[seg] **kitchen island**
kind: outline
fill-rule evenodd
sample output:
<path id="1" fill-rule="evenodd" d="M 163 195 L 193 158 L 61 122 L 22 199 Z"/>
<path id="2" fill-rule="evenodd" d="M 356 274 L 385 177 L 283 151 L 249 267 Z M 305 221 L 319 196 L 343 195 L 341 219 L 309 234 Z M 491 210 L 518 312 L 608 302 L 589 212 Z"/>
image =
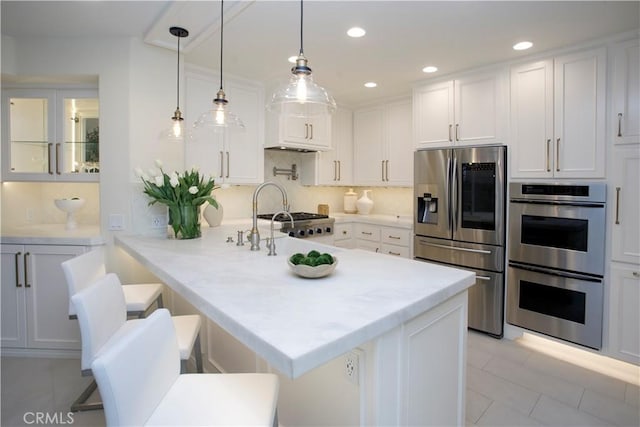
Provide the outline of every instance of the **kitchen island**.
<path id="1" fill-rule="evenodd" d="M 227 239 L 236 236 L 237 225 L 203 229 L 203 238 L 191 240 L 177 240 L 152 237 L 116 236 L 115 242 L 215 324 L 256 355 L 255 370 L 278 372 L 281 378 L 279 412 L 281 425 L 428 425 L 462 425 L 464 421 L 464 394 L 466 351 L 467 288 L 475 282 L 473 273 L 432 264 L 355 250 L 347 250 L 287 237 L 276 238 L 278 256 L 268 256 L 263 242 L 261 251 L 249 251 L 249 245 L 239 246 Z M 320 279 L 303 279 L 290 272 L 286 262 L 288 255 L 313 249 L 331 253 L 340 260 L 334 274 Z"/>

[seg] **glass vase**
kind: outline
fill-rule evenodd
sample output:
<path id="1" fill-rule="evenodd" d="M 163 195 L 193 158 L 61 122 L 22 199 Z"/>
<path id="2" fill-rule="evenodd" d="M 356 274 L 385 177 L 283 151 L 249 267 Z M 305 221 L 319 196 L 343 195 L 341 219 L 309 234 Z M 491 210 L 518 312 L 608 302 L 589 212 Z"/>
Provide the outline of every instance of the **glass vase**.
<path id="1" fill-rule="evenodd" d="M 180 206 L 169 208 L 169 223 L 176 239 L 191 239 L 201 237 L 200 214 L 200 206 L 186 205 L 180 205 Z"/>

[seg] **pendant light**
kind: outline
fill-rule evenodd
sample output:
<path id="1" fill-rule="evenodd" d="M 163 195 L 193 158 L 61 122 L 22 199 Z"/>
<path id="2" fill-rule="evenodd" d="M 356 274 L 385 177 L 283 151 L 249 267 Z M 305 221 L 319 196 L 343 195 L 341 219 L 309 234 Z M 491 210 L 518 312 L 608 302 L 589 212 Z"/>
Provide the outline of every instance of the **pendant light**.
<path id="1" fill-rule="evenodd" d="M 244 130 L 244 125 L 242 121 L 239 117 L 229 110 L 228 103 L 223 87 L 223 36 L 224 14 L 224 0 L 221 0 L 220 25 L 220 82 L 219 89 L 213 102 L 213 109 L 207 111 L 200 115 L 194 124 L 195 128 L 211 128 L 215 131 L 222 131 L 226 128 L 232 128 L 238 130 Z"/>
<path id="2" fill-rule="evenodd" d="M 287 85 L 278 88 L 274 93 L 270 102 L 267 106 L 267 110 L 276 113 L 290 116 L 305 117 L 309 117 L 330 114 L 334 113 L 336 109 L 336 104 L 332 96 L 328 94 L 326 90 L 314 82 L 311 73 L 312 69 L 308 67 L 308 61 L 304 54 L 303 47 L 303 1 L 300 1 L 300 49 L 299 54 L 296 60 L 296 64 L 291 70 L 292 75 Z"/>
<path id="3" fill-rule="evenodd" d="M 160 135 L 161 140 L 169 142 L 181 142 L 188 138 L 186 130 L 184 126 L 184 120 L 181 112 L 179 108 L 180 57 L 180 39 L 188 36 L 189 32 L 185 29 L 180 27 L 170 27 L 169 32 L 178 38 L 177 51 L 177 80 L 176 109 L 173 116 L 171 118 L 172 122 L 169 128 L 162 131 Z"/>

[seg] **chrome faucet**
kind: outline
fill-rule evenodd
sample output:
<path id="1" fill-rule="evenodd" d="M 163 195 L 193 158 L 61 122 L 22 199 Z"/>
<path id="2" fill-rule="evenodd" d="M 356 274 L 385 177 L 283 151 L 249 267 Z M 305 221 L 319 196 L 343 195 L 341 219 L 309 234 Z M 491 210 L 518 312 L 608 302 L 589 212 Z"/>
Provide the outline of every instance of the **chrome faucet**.
<path id="1" fill-rule="evenodd" d="M 267 238 L 267 242 L 266 247 L 269 249 L 268 256 L 273 256 L 277 255 L 275 242 L 274 235 L 274 221 L 276 217 L 280 214 L 286 214 L 290 219 L 292 229 L 294 226 L 294 220 L 291 214 L 287 211 L 280 211 L 275 213 L 272 217 L 270 227 L 270 238 Z"/>
<path id="2" fill-rule="evenodd" d="M 259 250 L 260 237 L 259 232 L 257 227 L 258 197 L 259 194 L 264 187 L 271 185 L 279 189 L 282 194 L 283 202 L 283 211 L 288 212 L 289 208 L 286 191 L 281 185 L 271 181 L 267 181 L 259 185 L 254 191 L 252 201 L 252 228 L 249 235 L 249 239 L 251 243 L 250 250 L 255 251 Z"/>

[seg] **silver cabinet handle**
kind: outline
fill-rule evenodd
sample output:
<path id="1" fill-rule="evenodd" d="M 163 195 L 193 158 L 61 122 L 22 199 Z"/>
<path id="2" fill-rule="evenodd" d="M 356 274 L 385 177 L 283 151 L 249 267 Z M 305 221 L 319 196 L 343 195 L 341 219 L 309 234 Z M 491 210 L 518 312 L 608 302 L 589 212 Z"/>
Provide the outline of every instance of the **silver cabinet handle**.
<path id="1" fill-rule="evenodd" d="M 551 171 L 550 166 L 550 157 L 549 159 L 550 153 L 550 149 L 551 139 L 547 139 L 546 146 L 546 168 L 547 172 L 549 172 Z"/>
<path id="2" fill-rule="evenodd" d="M 48 174 L 53 175 L 52 160 L 52 153 L 53 143 L 48 143 Z"/>
<path id="3" fill-rule="evenodd" d="M 314 139 L 313 124 L 311 124 L 309 125 L 310 129 L 310 139 L 312 140 Z"/>
<path id="4" fill-rule="evenodd" d="M 635 271 L 631 273 L 633 274 L 632 275 L 635 277 L 640 277 L 640 272 Z"/>
<path id="5" fill-rule="evenodd" d="M 384 181 L 385 181 L 385 177 L 384 170 L 385 161 L 383 159 L 381 162 L 381 180 Z"/>
<path id="6" fill-rule="evenodd" d="M 621 188 L 616 186 L 616 198 L 615 217 L 615 224 L 618 225 L 620 224 L 619 217 L 619 213 L 620 195 Z"/>
<path id="7" fill-rule="evenodd" d="M 468 252 L 484 254 L 491 254 L 491 251 L 487 250 L 474 249 L 470 248 L 465 248 L 443 245 L 430 243 L 419 241 L 420 246 L 421 245 L 435 247 L 452 250 Z"/>
<path id="8" fill-rule="evenodd" d="M 337 181 L 337 161 L 335 160 L 333 161 L 334 165 L 334 176 L 333 181 Z"/>
<path id="9" fill-rule="evenodd" d="M 341 179 L 341 161 L 339 160 L 337 161 L 338 167 L 338 181 L 342 180 Z"/>
<path id="10" fill-rule="evenodd" d="M 617 137 L 622 137 L 621 126 L 622 118 L 623 114 L 622 113 L 618 113 L 618 130 Z"/>
<path id="11" fill-rule="evenodd" d="M 486 281 L 490 281 L 491 279 L 491 277 L 486 276 L 482 276 L 476 275 L 476 279 L 479 280 Z"/>
<path id="12" fill-rule="evenodd" d="M 455 127 L 455 140 L 458 141 L 459 141 L 459 124 L 456 124 Z"/>
<path id="13" fill-rule="evenodd" d="M 230 155 L 228 151 L 226 153 L 226 178 L 229 178 L 230 172 Z"/>
<path id="14" fill-rule="evenodd" d="M 22 254 L 21 252 L 17 252 L 15 255 L 15 260 L 16 280 L 16 287 L 22 287 L 22 284 L 20 283 L 19 266 L 19 260 Z"/>
<path id="15" fill-rule="evenodd" d="M 386 160 L 385 163 L 385 173 L 386 179 L 384 180 L 389 181 L 389 174 L 388 170 L 389 160 Z"/>
<path id="16" fill-rule="evenodd" d="M 452 139 L 452 124 L 449 124 L 449 128 L 448 137 L 449 142 L 453 142 Z"/>
<path id="17" fill-rule="evenodd" d="M 56 154 L 55 159 L 56 157 L 56 174 L 60 175 L 61 174 L 60 169 L 60 148 L 61 144 L 60 143 L 56 143 L 56 151 L 55 149 Z"/>
<path id="18" fill-rule="evenodd" d="M 29 251 L 24 254 L 24 274 L 25 284 L 25 288 L 30 288 L 31 286 L 28 279 L 28 258 L 30 255 Z"/>
<path id="19" fill-rule="evenodd" d="M 398 252 L 388 251 L 388 254 L 398 256 L 402 255 Z"/>
<path id="20" fill-rule="evenodd" d="M 559 172 L 560 172 L 560 168 L 559 155 L 560 138 L 557 138 L 556 141 L 556 171 Z"/>
<path id="21" fill-rule="evenodd" d="M 361 231 L 361 234 L 368 235 L 372 235 L 372 232 L 367 232 Z"/>
<path id="22" fill-rule="evenodd" d="M 402 238 L 398 236 L 388 235 L 387 237 L 391 239 L 396 239 L 398 240 Z"/>
<path id="23" fill-rule="evenodd" d="M 220 173 L 219 177 L 222 178 L 223 178 L 223 172 L 224 168 L 223 161 L 224 155 L 223 151 L 220 151 Z"/>

